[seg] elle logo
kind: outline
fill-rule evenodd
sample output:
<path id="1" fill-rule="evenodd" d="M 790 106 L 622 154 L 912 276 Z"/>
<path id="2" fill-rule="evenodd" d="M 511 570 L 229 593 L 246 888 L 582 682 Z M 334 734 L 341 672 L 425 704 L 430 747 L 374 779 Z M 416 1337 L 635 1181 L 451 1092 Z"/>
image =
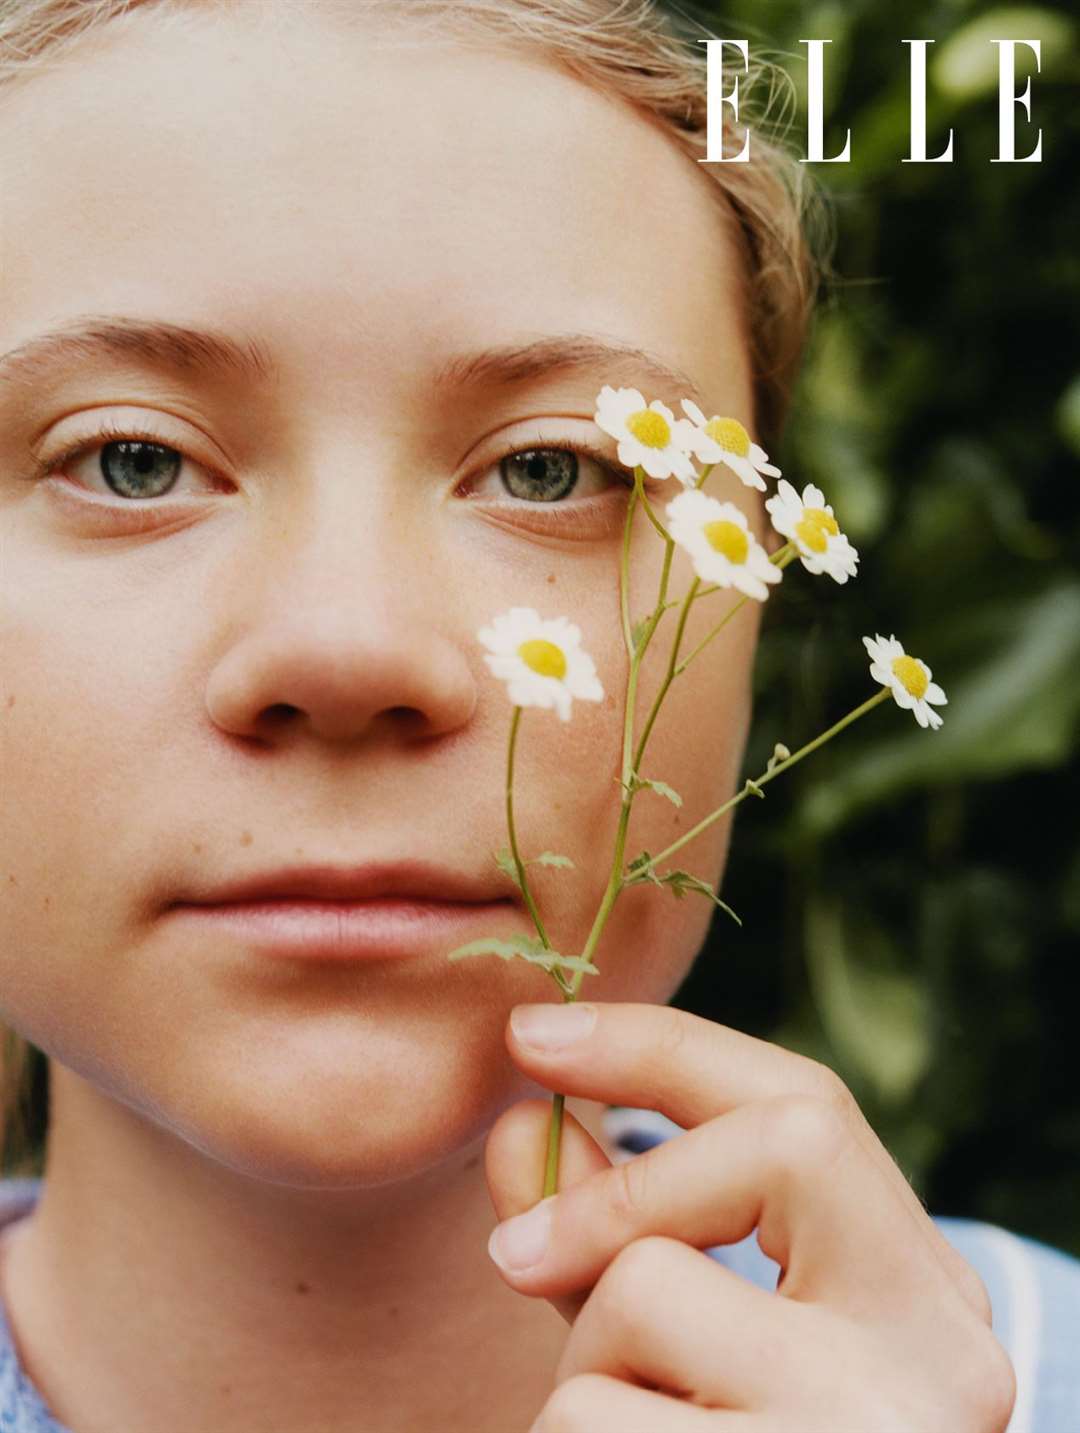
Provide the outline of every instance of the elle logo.
<path id="1" fill-rule="evenodd" d="M 723 153 L 723 106 L 730 106 L 731 120 L 738 121 L 739 90 L 737 74 L 729 91 L 724 91 L 723 57 L 725 44 L 736 48 L 742 56 L 744 72 L 749 69 L 748 41 L 733 39 L 712 39 L 700 42 L 707 46 L 707 153 L 703 162 L 749 162 L 751 137 L 747 131 L 741 151 L 735 155 Z M 1037 72 L 1041 66 L 1041 43 L 1038 39 L 1026 40 L 1003 39 L 990 41 L 999 47 L 999 152 L 990 162 L 1041 162 L 1042 129 L 1032 152 L 1017 157 L 1015 129 L 1016 107 L 1021 106 L 1030 122 L 1030 76 L 1022 94 L 1016 93 L 1015 46 L 1026 45 L 1034 52 Z M 911 102 L 910 113 L 910 152 L 903 163 L 953 162 L 953 132 L 950 128 L 945 150 L 931 157 L 926 154 L 926 46 L 934 41 L 915 39 L 900 42 L 910 47 Z M 830 40 L 799 40 L 808 47 L 808 129 L 807 156 L 799 162 L 835 163 L 850 162 L 851 133 L 848 129 L 841 152 L 827 157 L 823 152 L 824 47 Z"/>

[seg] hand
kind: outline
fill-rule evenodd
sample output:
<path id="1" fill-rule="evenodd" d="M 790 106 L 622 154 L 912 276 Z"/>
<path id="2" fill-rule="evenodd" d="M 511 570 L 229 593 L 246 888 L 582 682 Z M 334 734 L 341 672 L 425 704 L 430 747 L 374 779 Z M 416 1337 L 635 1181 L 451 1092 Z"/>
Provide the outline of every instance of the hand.
<path id="1" fill-rule="evenodd" d="M 556 1375 L 556 1386 L 530 1433 L 929 1433 L 1004 1433 L 1016 1395 L 1012 1364 L 990 1329 L 990 1303 L 982 1280 L 941 1235 L 838 1077 L 819 1063 L 680 1010 L 646 1003 L 579 1003 L 540 1008 L 568 1016 L 594 1010 L 594 1027 L 569 1045 L 546 1051 L 523 1044 L 508 1024 L 507 1043 L 515 1061 L 538 1085 L 584 1099 L 661 1111 L 686 1132 L 624 1163 L 614 1165 L 583 1126 L 565 1109 L 559 1187 L 531 1216 L 551 1231 L 547 1251 L 532 1266 L 502 1275 L 519 1293 L 547 1298 L 572 1326 Z M 500 1220 L 534 1208 L 542 1185 L 551 1102 L 528 1099 L 503 1112 L 489 1134 L 484 1161 L 489 1190 Z M 700 1251 L 742 1239 L 757 1228 L 760 1248 L 782 1268 L 776 1294 L 754 1286 Z"/>

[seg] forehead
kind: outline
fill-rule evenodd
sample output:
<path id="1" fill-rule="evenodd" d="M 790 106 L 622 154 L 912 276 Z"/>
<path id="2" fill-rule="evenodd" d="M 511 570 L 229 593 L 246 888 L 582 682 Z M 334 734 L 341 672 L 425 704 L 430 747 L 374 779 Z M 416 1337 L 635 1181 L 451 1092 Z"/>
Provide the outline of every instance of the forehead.
<path id="1" fill-rule="evenodd" d="M 348 367 L 378 350 L 388 379 L 415 373 L 418 353 L 437 359 L 468 341 L 483 345 L 551 332 L 594 332 L 649 349 L 720 396 L 747 391 L 737 260 L 704 175 L 646 118 L 535 54 L 459 43 L 449 35 L 395 38 L 355 22 L 348 28 L 310 16 L 261 25 L 246 12 L 149 8 L 103 26 L 53 70 L 18 81 L 3 95 L 0 184 L 5 195 L 3 348 L 13 347 L 45 325 L 87 312 L 235 323 L 299 365 Z"/>

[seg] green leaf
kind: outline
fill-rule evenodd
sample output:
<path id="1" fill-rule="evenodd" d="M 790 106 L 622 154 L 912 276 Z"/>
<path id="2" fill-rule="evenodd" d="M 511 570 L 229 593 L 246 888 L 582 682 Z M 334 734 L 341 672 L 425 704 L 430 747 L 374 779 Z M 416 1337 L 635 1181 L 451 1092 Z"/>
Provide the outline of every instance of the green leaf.
<path id="1" fill-rule="evenodd" d="M 668 885 L 674 895 L 681 899 L 688 889 L 706 896 L 741 926 L 743 922 L 730 906 L 721 900 L 711 884 L 685 870 L 677 869 L 657 878 L 660 885 Z"/>
<path id="2" fill-rule="evenodd" d="M 534 860 L 545 866 L 565 868 L 573 868 L 574 864 L 571 859 L 563 855 L 551 852 L 544 852 Z"/>
<path id="3" fill-rule="evenodd" d="M 506 960 L 517 957 L 542 967 L 550 972 L 556 968 L 595 974 L 600 973 L 596 966 L 580 957 L 566 956 L 545 947 L 538 937 L 522 935 L 503 939 L 492 937 L 483 937 L 456 948 L 448 953 L 448 959 L 455 960 L 478 954 L 495 954 Z"/>
<path id="4" fill-rule="evenodd" d="M 513 880 L 514 884 L 520 888 L 520 882 L 516 865 L 511 850 L 504 848 L 495 854 L 495 860 L 498 867 Z"/>
<path id="5" fill-rule="evenodd" d="M 681 869 L 665 872 L 662 876 L 649 866 L 652 856 L 644 850 L 629 866 L 623 879 L 626 886 L 648 881 L 660 886 L 667 886 L 676 897 L 680 899 L 690 890 L 704 894 L 741 926 L 741 920 L 731 907 L 721 900 L 711 884 L 689 872 Z"/>
<path id="6" fill-rule="evenodd" d="M 623 884 L 631 885 L 646 880 L 658 881 L 655 872 L 647 869 L 652 859 L 651 854 L 647 851 L 643 851 L 628 865 Z"/>
<path id="7" fill-rule="evenodd" d="M 682 797 L 669 785 L 663 781 L 638 777 L 637 781 L 638 787 L 648 787 L 670 800 L 675 806 L 679 807 L 683 804 Z"/>

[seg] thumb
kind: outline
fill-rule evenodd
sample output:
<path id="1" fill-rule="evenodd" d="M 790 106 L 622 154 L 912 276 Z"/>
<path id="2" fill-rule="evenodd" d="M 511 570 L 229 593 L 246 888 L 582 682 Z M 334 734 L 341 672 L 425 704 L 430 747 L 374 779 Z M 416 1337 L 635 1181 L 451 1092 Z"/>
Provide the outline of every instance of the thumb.
<path id="1" fill-rule="evenodd" d="M 491 1128 L 485 1146 L 485 1176 L 490 1196 L 499 1222 L 531 1209 L 542 1198 L 552 1107 L 551 1098 L 523 1100 L 503 1112 Z M 564 1104 L 557 1187 L 561 1191 L 587 1180 L 592 1174 L 611 1167 L 612 1161 L 596 1140 Z M 587 1289 L 575 1294 L 552 1298 L 548 1300 L 571 1325 L 591 1291 Z"/>

